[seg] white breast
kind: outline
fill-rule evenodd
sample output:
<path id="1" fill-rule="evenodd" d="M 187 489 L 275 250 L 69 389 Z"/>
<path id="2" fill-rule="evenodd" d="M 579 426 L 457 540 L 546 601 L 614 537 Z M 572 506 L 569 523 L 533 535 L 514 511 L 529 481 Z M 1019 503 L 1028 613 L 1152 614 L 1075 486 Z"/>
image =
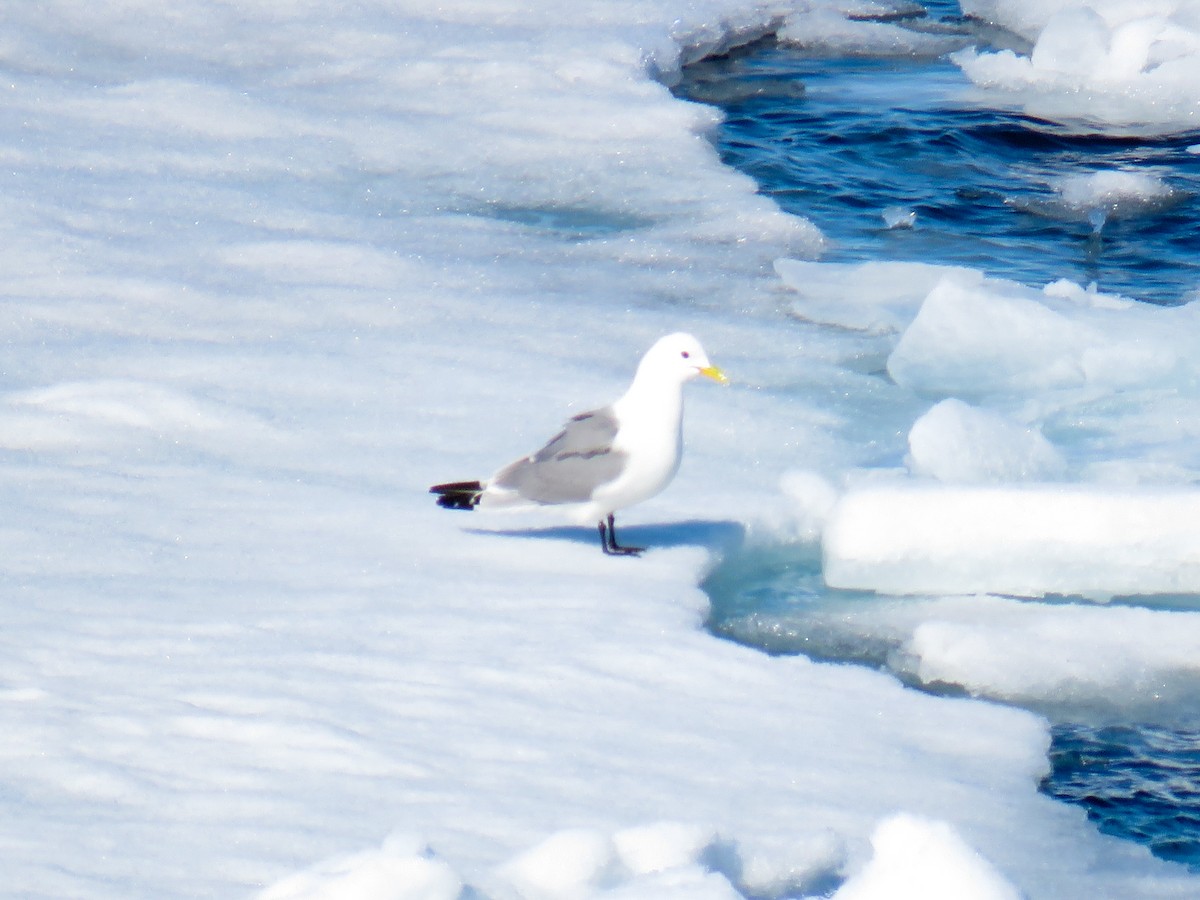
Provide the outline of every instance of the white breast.
<path id="1" fill-rule="evenodd" d="M 614 450 L 624 455 L 625 465 L 620 475 L 595 493 L 590 512 L 596 519 L 654 496 L 668 485 L 679 468 L 682 448 L 682 393 L 676 388 L 674 398 L 658 396 L 653 403 L 626 404 L 626 408 L 615 407 L 621 425 L 613 445 Z"/>

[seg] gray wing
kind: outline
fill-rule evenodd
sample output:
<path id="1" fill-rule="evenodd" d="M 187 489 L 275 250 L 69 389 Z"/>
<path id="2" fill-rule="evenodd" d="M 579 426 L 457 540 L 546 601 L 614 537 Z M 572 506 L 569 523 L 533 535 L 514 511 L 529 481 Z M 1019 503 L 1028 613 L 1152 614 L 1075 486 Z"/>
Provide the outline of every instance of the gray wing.
<path id="1" fill-rule="evenodd" d="M 492 482 L 498 486 L 515 491 L 522 497 L 533 502 L 547 504 L 581 502 L 590 500 L 595 489 L 617 477 L 625 465 L 625 454 L 613 449 L 612 444 L 619 425 L 608 407 L 600 410 L 581 414 L 568 421 L 563 429 L 535 454 L 518 460 L 498 472 Z"/>

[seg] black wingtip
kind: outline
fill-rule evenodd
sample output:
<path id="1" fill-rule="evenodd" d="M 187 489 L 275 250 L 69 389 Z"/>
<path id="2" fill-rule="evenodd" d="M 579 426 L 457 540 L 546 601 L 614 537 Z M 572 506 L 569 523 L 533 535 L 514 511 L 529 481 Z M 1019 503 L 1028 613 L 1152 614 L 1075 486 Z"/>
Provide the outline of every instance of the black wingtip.
<path id="1" fill-rule="evenodd" d="M 449 483 L 437 485 L 430 487 L 430 493 L 439 495 L 437 499 L 438 505 L 443 508 L 461 510 L 470 510 L 479 504 L 484 487 L 481 482 L 477 481 Z"/>

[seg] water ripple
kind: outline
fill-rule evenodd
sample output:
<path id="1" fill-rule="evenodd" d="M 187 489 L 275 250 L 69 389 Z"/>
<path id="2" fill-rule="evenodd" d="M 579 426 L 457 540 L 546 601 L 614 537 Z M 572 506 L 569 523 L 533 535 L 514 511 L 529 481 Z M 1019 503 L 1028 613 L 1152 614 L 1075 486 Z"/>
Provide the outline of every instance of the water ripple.
<path id="1" fill-rule="evenodd" d="M 812 220 L 831 239 L 830 261 L 893 259 L 973 266 L 1035 287 L 1063 278 L 1150 302 L 1174 304 L 1200 294 L 1200 266 L 1193 249 L 1200 244 L 1200 155 L 1188 152 L 1200 136 L 1135 137 L 1065 127 L 1016 112 L 980 107 L 971 98 L 967 80 L 946 57 L 875 57 L 829 58 L 765 39 L 748 49 L 690 66 L 676 92 L 689 99 L 720 104 L 727 116 L 715 140 L 725 162 L 750 174 L 783 208 Z M 1112 215 L 1099 200 L 1093 210 L 1059 204 L 1056 188 L 1066 178 L 1121 172 L 1153 179 L 1171 191 L 1172 203 L 1126 204 L 1126 214 Z M 898 207 L 913 212 L 912 228 L 888 228 L 883 211 Z"/>

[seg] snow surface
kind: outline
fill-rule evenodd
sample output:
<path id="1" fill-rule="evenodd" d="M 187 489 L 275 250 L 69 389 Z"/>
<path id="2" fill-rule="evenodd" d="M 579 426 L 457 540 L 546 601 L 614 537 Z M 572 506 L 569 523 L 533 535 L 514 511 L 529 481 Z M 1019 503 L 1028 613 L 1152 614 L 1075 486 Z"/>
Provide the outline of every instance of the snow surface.
<path id="1" fill-rule="evenodd" d="M 0 48 L 4 361 L 0 398 L 0 488 L 6 500 L 3 643 L 0 855 L 8 894 L 25 897 L 281 897 L 790 897 L 887 880 L 890 841 L 871 836 L 898 812 L 925 823 L 935 861 L 987 860 L 989 883 L 1035 897 L 1194 896 L 1196 878 L 1091 829 L 1083 813 L 1038 794 L 1048 736 L 1043 719 L 1014 709 L 916 694 L 882 673 L 762 655 L 707 635 L 699 580 L 722 552 L 811 532 L 860 468 L 902 470 L 911 425 L 951 393 L 1038 430 L 1064 454 L 1065 477 L 1097 484 L 1190 484 L 1198 470 L 1189 311 L 1147 310 L 1063 284 L 1043 293 L 920 271 L 877 302 L 857 296 L 888 328 L 829 327 L 799 313 L 772 263 L 820 254 L 820 233 L 759 197 L 751 180 L 721 166 L 708 139 L 716 112 L 673 99 L 666 87 L 682 62 L 786 24 L 791 4 L 721 0 L 553 3 L 214 4 L 152 0 L 90 5 L 53 1 L 9 7 Z M 602 557 L 591 529 L 445 513 L 430 502 L 428 484 L 484 474 L 550 434 L 564 416 L 618 395 L 639 355 L 662 333 L 692 330 L 738 384 L 690 394 L 684 469 L 664 496 L 627 514 L 623 536 L 654 548 L 640 561 Z M 1003 360 L 1029 321 L 1053 321 L 1045 340 L 994 372 L 930 351 L 930 334 L 972 335 L 942 296 L 956 293 L 1014 331 L 967 342 Z M 1183 126 L 1193 81 L 1155 117 Z"/>

